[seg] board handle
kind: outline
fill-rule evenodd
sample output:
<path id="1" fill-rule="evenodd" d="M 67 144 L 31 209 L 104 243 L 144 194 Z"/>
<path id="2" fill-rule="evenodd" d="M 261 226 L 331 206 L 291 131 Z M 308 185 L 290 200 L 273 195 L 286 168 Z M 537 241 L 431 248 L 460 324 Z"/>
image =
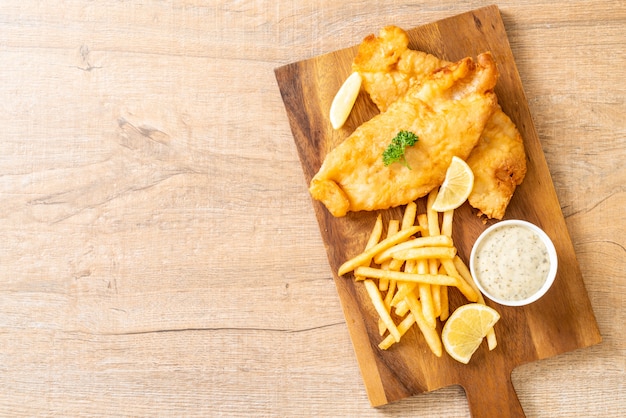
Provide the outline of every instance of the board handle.
<path id="1" fill-rule="evenodd" d="M 472 418 L 490 418 L 495 417 L 508 418 L 525 418 L 525 414 L 518 398 L 511 380 L 511 372 L 497 373 L 481 382 L 475 382 L 464 387 L 468 401 L 470 411 Z"/>

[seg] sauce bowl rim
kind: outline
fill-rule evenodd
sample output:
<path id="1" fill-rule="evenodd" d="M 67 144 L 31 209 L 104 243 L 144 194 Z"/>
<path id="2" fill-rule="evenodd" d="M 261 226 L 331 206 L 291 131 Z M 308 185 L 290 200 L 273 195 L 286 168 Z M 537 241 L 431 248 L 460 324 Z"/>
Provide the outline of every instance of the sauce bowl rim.
<path id="1" fill-rule="evenodd" d="M 543 229 L 531 222 L 519 219 L 511 219 L 500 221 L 491 225 L 481 233 L 474 243 L 470 255 L 470 271 L 476 284 L 483 295 L 493 301 L 501 305 L 510 306 L 522 306 L 527 305 L 536 301 L 546 294 L 551 287 L 555 279 L 558 268 L 558 258 L 555 247 L 553 242 Z M 517 300 L 508 300 L 497 297 L 493 295 L 483 287 L 475 270 L 475 259 L 481 243 L 494 231 L 500 228 L 513 225 L 525 227 L 535 232 L 540 238 L 546 247 L 549 256 L 550 266 L 547 276 L 541 288 L 536 292 L 525 299 Z"/>

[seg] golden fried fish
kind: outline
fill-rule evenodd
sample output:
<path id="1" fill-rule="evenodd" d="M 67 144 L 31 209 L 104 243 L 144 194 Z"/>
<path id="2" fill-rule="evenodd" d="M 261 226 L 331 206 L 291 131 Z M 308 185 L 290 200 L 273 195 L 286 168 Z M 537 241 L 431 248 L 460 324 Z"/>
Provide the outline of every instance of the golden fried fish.
<path id="1" fill-rule="evenodd" d="M 359 126 L 353 133 L 327 155 L 319 171 L 312 179 L 309 190 L 313 198 L 322 202 L 334 216 L 343 216 L 350 211 L 385 209 L 409 203 L 422 196 L 441 184 L 453 156 L 466 159 L 477 143 L 487 121 L 497 107 L 497 100 L 493 90 L 497 80 L 497 68 L 490 53 L 483 53 L 475 60 L 467 58 L 439 69 L 412 86 L 385 111 Z M 406 149 L 404 156 L 406 164 L 394 163 L 386 166 L 381 155 L 399 131 L 409 131 L 418 136 L 418 142 Z"/>
<path id="2" fill-rule="evenodd" d="M 471 206 L 490 218 L 502 219 L 515 189 L 524 179 L 526 172 L 526 156 L 521 136 L 511 119 L 498 107 L 487 124 L 476 147 L 467 159 L 468 164 L 474 173 L 475 177 L 474 188 L 468 199 Z M 378 37 L 371 35 L 367 36 L 359 47 L 358 53 L 353 62 L 353 69 L 361 74 L 364 88 L 381 112 L 385 111 L 391 104 L 403 96 L 413 85 L 417 84 L 435 70 L 450 63 L 424 52 L 408 49 L 409 39 L 405 31 L 395 26 L 389 26 L 381 30 Z"/>

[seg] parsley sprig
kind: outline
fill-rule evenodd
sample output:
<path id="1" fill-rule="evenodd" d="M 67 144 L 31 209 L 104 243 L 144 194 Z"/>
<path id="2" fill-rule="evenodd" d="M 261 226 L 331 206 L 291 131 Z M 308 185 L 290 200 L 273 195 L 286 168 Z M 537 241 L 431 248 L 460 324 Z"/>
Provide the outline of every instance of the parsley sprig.
<path id="1" fill-rule="evenodd" d="M 387 166 L 395 162 L 399 162 L 411 170 L 406 160 L 405 155 L 406 147 L 414 145 L 418 140 L 418 136 L 409 131 L 401 130 L 392 140 L 388 146 L 384 151 L 382 155 L 384 165 Z"/>

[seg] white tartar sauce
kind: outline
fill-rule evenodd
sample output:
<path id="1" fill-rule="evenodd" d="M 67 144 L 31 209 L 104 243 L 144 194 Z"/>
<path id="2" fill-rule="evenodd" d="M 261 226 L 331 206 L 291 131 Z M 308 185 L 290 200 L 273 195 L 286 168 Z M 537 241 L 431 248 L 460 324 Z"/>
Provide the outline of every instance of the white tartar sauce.
<path id="1" fill-rule="evenodd" d="M 518 225 L 509 225 L 494 230 L 484 238 L 477 249 L 475 259 L 475 278 L 483 287 L 486 291 L 503 300 L 516 301 L 525 299 L 536 293 L 543 285 L 547 279 L 550 268 L 550 261 L 547 247 L 536 232 L 528 228 Z"/>

